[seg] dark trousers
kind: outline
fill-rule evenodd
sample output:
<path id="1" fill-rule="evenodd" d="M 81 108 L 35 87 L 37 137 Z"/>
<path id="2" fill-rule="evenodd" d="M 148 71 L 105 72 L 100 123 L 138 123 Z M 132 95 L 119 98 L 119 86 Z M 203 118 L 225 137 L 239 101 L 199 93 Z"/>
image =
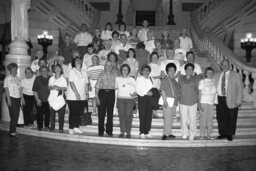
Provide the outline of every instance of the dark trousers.
<path id="1" fill-rule="evenodd" d="M 130 136 L 132 124 L 133 113 L 134 103 L 134 99 L 122 99 L 118 98 L 117 101 L 117 105 L 119 118 L 120 124 L 120 129 L 122 134 L 126 132 L 128 136 L 129 134 Z"/>
<path id="2" fill-rule="evenodd" d="M 148 134 L 151 128 L 152 118 L 153 108 L 152 110 L 151 100 L 149 96 L 145 95 L 146 96 L 138 96 L 138 106 L 139 112 L 140 128 L 140 133 L 147 134 Z"/>
<path id="3" fill-rule="evenodd" d="M 83 59 L 84 55 L 88 52 L 87 49 L 87 47 L 85 46 L 78 46 L 77 48 L 81 56 L 81 59 Z"/>
<path id="4" fill-rule="evenodd" d="M 43 127 L 43 123 L 44 123 L 44 127 L 47 128 L 49 128 L 49 117 L 50 113 L 49 112 L 50 108 L 49 107 L 49 103 L 47 102 L 42 102 L 42 105 L 41 106 L 37 106 L 37 124 L 39 129 L 41 129 Z"/>
<path id="5" fill-rule="evenodd" d="M 10 118 L 10 133 L 14 133 L 16 132 L 16 128 L 18 121 L 20 109 L 20 98 L 16 98 L 10 97 L 11 101 L 11 106 L 8 106 Z"/>
<path id="6" fill-rule="evenodd" d="M 23 94 L 24 99 L 25 101 L 25 105 L 23 105 L 23 109 L 24 121 L 24 125 L 34 124 L 33 123 L 32 114 L 35 102 L 35 99 L 33 95 L 32 96 Z"/>
<path id="7" fill-rule="evenodd" d="M 75 128 L 79 128 L 80 121 L 80 117 L 84 112 L 85 104 L 87 103 L 86 100 L 69 100 L 67 101 L 69 108 L 69 128 L 71 129 Z"/>
<path id="8" fill-rule="evenodd" d="M 115 90 L 108 90 L 100 89 L 99 92 L 99 96 L 100 104 L 98 108 L 98 121 L 99 119 L 98 126 L 98 132 L 99 134 L 103 134 L 104 132 L 104 125 L 106 113 L 107 111 L 107 116 L 106 131 L 108 134 L 112 134 L 113 130 L 113 111 L 115 100 Z"/>
<path id="9" fill-rule="evenodd" d="M 222 135 L 230 136 L 235 135 L 236 129 L 237 120 L 238 112 L 238 107 L 236 108 L 229 109 L 226 103 L 226 97 L 218 96 L 218 104 L 216 109 L 217 113 L 217 118 L 218 124 L 219 134 Z"/>
<path id="10" fill-rule="evenodd" d="M 64 123 L 64 119 L 66 106 L 65 104 L 62 108 L 57 111 L 53 110 L 55 109 L 50 108 L 50 116 L 51 130 L 54 130 L 55 128 L 55 114 L 58 113 L 59 126 L 59 130 L 63 130 Z"/>

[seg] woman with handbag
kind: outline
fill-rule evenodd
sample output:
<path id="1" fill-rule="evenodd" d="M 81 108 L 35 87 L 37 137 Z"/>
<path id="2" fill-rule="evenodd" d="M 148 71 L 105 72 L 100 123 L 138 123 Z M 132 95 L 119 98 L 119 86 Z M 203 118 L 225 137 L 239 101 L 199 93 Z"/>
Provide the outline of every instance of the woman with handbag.
<path id="1" fill-rule="evenodd" d="M 54 74 L 49 80 L 49 86 L 50 94 L 48 98 L 48 100 L 50 108 L 50 130 L 53 131 L 55 130 L 55 114 L 58 113 L 59 127 L 59 132 L 62 133 L 63 133 L 64 120 L 65 112 L 66 104 L 65 106 L 64 92 L 67 88 L 67 83 L 66 79 L 63 75 L 63 67 L 62 69 L 61 65 L 58 64 L 54 66 L 53 65 L 53 70 Z"/>
<path id="2" fill-rule="evenodd" d="M 72 60 L 72 68 L 69 72 L 68 80 L 67 97 L 67 101 L 69 108 L 70 111 L 69 116 L 69 129 L 70 127 L 69 133 L 71 134 L 78 133 L 82 133 L 82 132 L 79 128 L 80 120 L 80 116 L 84 113 L 84 109 L 86 104 L 88 89 L 88 78 L 86 73 L 87 72 L 82 69 L 82 63 L 81 58 L 77 57 Z"/>
<path id="3" fill-rule="evenodd" d="M 153 109 L 151 101 L 151 97 L 153 94 L 151 90 L 153 87 L 153 81 L 151 77 L 149 75 L 151 71 L 151 67 L 148 65 L 143 65 L 141 69 L 141 76 L 138 76 L 138 77 L 136 81 L 136 92 L 138 96 L 138 106 L 139 112 L 140 130 L 140 134 L 141 138 L 146 138 L 146 137 L 150 138 L 151 136 L 149 133 L 149 132 L 151 128 L 152 117 Z"/>

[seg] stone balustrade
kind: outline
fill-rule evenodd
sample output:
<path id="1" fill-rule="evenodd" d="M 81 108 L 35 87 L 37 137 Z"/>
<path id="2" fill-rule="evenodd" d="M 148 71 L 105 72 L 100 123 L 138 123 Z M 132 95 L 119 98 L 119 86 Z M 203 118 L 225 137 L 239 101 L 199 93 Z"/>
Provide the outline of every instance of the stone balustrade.
<path id="1" fill-rule="evenodd" d="M 235 54 L 224 44 L 214 35 L 210 33 L 203 33 L 202 30 L 199 30 L 200 28 L 197 24 L 195 20 L 192 22 L 191 35 L 192 36 L 195 43 L 195 44 L 201 52 L 205 52 L 211 56 L 213 61 L 215 61 L 220 67 L 220 64 L 223 59 L 227 59 L 230 61 L 231 69 L 234 71 L 238 72 L 243 80 L 244 86 L 243 97 L 243 101 L 249 102 L 253 102 L 254 103 L 254 107 L 256 107 L 256 68 L 252 67 L 249 66 L 241 62 Z M 195 13 L 191 15 L 192 20 L 196 17 Z"/>
<path id="2" fill-rule="evenodd" d="M 91 6 L 90 3 L 89 3 L 85 0 L 70 0 L 72 3 L 73 4 L 82 11 L 84 15 L 88 16 L 88 19 L 89 17 L 92 21 L 94 17 L 94 11 L 95 13 L 94 7 Z"/>

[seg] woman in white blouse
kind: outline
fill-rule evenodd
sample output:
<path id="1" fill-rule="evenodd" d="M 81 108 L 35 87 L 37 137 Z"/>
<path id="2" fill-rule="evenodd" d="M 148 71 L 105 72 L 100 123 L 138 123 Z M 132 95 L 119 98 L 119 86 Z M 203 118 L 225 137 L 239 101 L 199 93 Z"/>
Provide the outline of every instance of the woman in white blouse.
<path id="1" fill-rule="evenodd" d="M 66 106 L 64 96 L 64 92 L 67 88 L 67 83 L 66 79 L 63 75 L 63 69 L 61 65 L 60 64 L 56 64 L 58 65 L 53 66 L 53 70 L 54 74 L 49 80 L 49 86 L 50 94 L 48 98 L 50 109 L 50 119 L 51 125 L 50 130 L 53 131 L 55 130 L 55 114 L 58 113 L 59 127 L 59 132 L 62 133 L 63 133 L 64 119 L 65 114 L 65 110 Z"/>
<path id="2" fill-rule="evenodd" d="M 129 138 L 131 137 L 132 118 L 133 116 L 133 108 L 135 104 L 134 101 L 135 96 L 136 98 L 135 86 L 135 82 L 134 78 L 130 77 L 129 78 L 129 73 L 131 70 L 128 64 L 123 64 L 120 69 L 121 76 L 116 78 L 116 80 L 115 84 L 116 84 L 117 104 L 118 111 L 120 123 L 120 127 L 121 133 L 119 136 L 120 138 L 124 137 L 125 132 L 126 133 L 126 137 Z"/>
<path id="3" fill-rule="evenodd" d="M 157 53 L 158 52 L 152 52 L 150 56 L 150 60 L 151 62 L 149 64 L 150 68 L 151 66 L 151 71 L 149 76 L 153 78 L 154 87 L 158 89 L 160 89 L 160 82 L 161 84 L 160 78 L 162 77 L 161 74 L 161 65 L 159 65 L 158 61 L 159 57 Z"/>
<path id="4" fill-rule="evenodd" d="M 17 78 L 17 73 L 18 65 L 15 63 L 10 63 L 7 67 L 7 68 L 10 73 L 4 80 L 4 88 L 6 97 L 6 101 L 8 106 L 10 118 L 10 129 L 9 136 L 13 137 L 17 137 L 16 126 L 18 122 L 20 107 L 20 99 L 21 101 L 20 94 L 20 81 L 18 77 Z"/>
<path id="5" fill-rule="evenodd" d="M 141 76 L 138 76 L 136 82 L 136 92 L 138 96 L 138 104 L 139 112 L 140 128 L 140 132 L 141 138 L 151 137 L 151 135 L 149 134 L 150 128 L 151 130 L 152 114 L 153 112 L 151 102 L 151 96 L 154 94 L 150 91 L 153 87 L 153 81 L 151 77 L 149 75 L 151 71 L 151 69 L 149 65 L 143 65 L 141 69 Z"/>
<path id="6" fill-rule="evenodd" d="M 112 38 L 112 25 L 109 21 L 107 24 L 106 22 L 105 28 L 106 29 L 102 31 L 101 35 L 101 39 L 104 40 L 111 40 Z"/>
<path id="7" fill-rule="evenodd" d="M 78 57 L 73 59 L 72 64 L 72 68 L 69 72 L 68 80 L 69 82 L 67 90 L 67 102 L 70 110 L 69 117 L 69 128 L 70 128 L 69 132 L 70 134 L 77 133 L 82 133 L 82 132 L 79 128 L 80 117 L 84 112 L 84 108 L 86 103 L 88 92 L 88 78 L 86 72 L 87 71 L 82 70 L 82 63 L 81 59 Z"/>
<path id="8" fill-rule="evenodd" d="M 24 122 L 24 126 L 27 127 L 27 126 L 31 128 L 32 126 L 33 128 L 33 123 L 32 114 L 33 108 L 35 104 L 35 100 L 34 95 L 32 89 L 35 79 L 35 77 L 31 68 L 26 68 L 25 71 L 25 78 L 21 80 L 21 99 L 23 107 Z"/>

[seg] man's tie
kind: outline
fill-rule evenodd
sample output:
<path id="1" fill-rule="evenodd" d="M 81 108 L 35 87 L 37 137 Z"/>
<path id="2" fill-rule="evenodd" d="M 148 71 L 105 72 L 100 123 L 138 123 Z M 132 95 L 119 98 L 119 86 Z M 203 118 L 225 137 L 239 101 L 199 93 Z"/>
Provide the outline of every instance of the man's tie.
<path id="1" fill-rule="evenodd" d="M 224 72 L 222 77 L 221 90 L 223 96 L 226 96 L 226 85 L 225 87 L 226 77 L 225 72 Z"/>

